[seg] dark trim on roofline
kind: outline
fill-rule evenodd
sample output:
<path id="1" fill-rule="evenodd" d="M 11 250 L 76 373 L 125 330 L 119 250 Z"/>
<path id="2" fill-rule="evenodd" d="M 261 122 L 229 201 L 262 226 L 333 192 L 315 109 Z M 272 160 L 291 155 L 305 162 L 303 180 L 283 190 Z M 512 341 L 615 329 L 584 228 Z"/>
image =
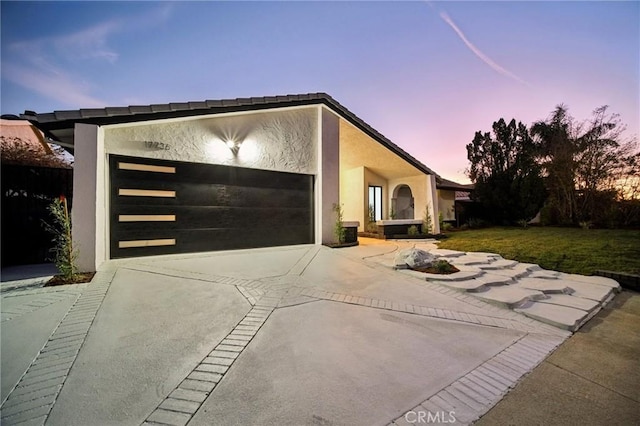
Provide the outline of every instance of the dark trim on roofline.
<path id="1" fill-rule="evenodd" d="M 243 98 L 211 101 L 163 104 L 143 106 L 134 106 L 113 108 L 72 110 L 41 114 L 26 111 L 20 117 L 28 120 L 53 140 L 60 141 L 52 132 L 56 130 L 73 129 L 76 123 L 103 125 L 209 115 L 237 112 L 258 111 L 276 108 L 292 107 L 323 104 L 337 114 L 424 173 L 434 175 L 439 178 L 437 174 L 391 141 L 334 99 L 328 94 L 320 92 L 301 95 L 293 95 L 252 98 Z"/>

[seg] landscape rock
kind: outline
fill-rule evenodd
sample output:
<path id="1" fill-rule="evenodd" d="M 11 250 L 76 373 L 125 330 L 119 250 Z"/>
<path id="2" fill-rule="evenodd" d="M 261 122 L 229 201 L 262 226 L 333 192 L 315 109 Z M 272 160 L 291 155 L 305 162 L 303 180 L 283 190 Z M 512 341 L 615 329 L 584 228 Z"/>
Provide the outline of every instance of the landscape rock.
<path id="1" fill-rule="evenodd" d="M 401 251 L 395 256 L 394 265 L 396 269 L 406 269 L 407 267 L 413 269 L 430 267 L 437 258 L 437 256 L 423 250 L 413 248 Z"/>

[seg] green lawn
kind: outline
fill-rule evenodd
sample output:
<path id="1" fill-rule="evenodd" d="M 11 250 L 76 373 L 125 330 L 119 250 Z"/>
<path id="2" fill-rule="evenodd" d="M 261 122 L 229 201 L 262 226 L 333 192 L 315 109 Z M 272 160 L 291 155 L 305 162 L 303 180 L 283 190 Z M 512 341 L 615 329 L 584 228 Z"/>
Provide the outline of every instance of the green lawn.
<path id="1" fill-rule="evenodd" d="M 538 263 L 542 268 L 571 273 L 590 275 L 596 270 L 606 270 L 636 274 L 640 274 L 640 230 L 617 230 L 545 227 L 515 228 L 503 227 L 447 232 L 448 238 L 441 241 L 438 247 L 452 250 L 488 252 L 498 253 L 505 258 L 530 263 Z"/>

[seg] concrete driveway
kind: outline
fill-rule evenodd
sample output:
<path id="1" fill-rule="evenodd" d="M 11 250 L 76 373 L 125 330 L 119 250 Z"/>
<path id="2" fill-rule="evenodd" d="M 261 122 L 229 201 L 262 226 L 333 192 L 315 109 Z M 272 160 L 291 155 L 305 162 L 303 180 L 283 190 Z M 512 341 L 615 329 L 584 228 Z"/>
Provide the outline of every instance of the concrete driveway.
<path id="1" fill-rule="evenodd" d="M 104 266 L 89 285 L 71 290 L 47 312 L 43 308 L 22 315 L 23 323 L 10 318 L 2 323 L 2 424 L 93 425 L 187 424 L 194 425 L 370 425 L 444 423 L 468 424 L 493 407 L 513 386 L 571 334 L 452 289 L 394 271 L 374 259 L 416 243 L 363 240 L 358 247 L 337 250 L 313 245 L 113 261 Z M 3 294 L 3 312 L 10 299 L 16 293 Z"/>

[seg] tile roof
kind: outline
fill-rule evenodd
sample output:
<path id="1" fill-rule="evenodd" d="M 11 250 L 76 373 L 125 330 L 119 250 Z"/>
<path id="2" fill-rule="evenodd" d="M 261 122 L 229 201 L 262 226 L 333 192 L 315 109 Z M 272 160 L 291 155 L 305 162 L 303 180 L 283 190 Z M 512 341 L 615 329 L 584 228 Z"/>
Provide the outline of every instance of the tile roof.
<path id="1" fill-rule="evenodd" d="M 0 138 L 3 145 L 13 139 L 17 139 L 34 151 L 42 151 L 46 154 L 51 155 L 52 151 L 51 148 L 45 140 L 41 132 L 29 122 L 24 120 L 6 119 L 0 119 Z"/>
<path id="2" fill-rule="evenodd" d="M 72 134 L 75 123 L 85 123 L 101 125 L 141 121 L 242 111 L 258 110 L 283 107 L 323 104 L 389 149 L 425 173 L 435 175 L 439 186 L 443 179 L 425 165 L 403 150 L 327 94 L 322 92 L 315 93 L 275 96 L 257 97 L 146 105 L 134 105 L 126 107 L 113 107 L 58 111 L 47 113 L 36 113 L 32 111 L 26 111 L 20 117 L 30 121 L 44 132 L 48 137 L 61 142 L 64 137 L 67 144 L 73 144 L 73 138 Z"/>
<path id="3" fill-rule="evenodd" d="M 144 105 L 133 105 L 125 107 L 112 107 L 89 109 L 55 111 L 48 113 L 37 113 L 27 110 L 21 117 L 48 127 L 55 128 L 65 125 L 67 121 L 103 124 L 119 123 L 157 119 L 157 114 L 168 113 L 168 118 L 173 117 L 219 113 L 223 112 L 259 109 L 287 106 L 291 104 L 298 105 L 318 103 L 324 102 L 339 105 L 335 100 L 325 93 L 310 93 L 312 94 L 260 97 L 230 99 Z M 340 107 L 346 111 L 344 107 Z"/>
<path id="4" fill-rule="evenodd" d="M 460 184 L 456 182 L 439 177 L 437 179 L 437 185 L 438 189 L 452 190 L 457 191 L 468 192 L 474 189 L 474 184 Z"/>

